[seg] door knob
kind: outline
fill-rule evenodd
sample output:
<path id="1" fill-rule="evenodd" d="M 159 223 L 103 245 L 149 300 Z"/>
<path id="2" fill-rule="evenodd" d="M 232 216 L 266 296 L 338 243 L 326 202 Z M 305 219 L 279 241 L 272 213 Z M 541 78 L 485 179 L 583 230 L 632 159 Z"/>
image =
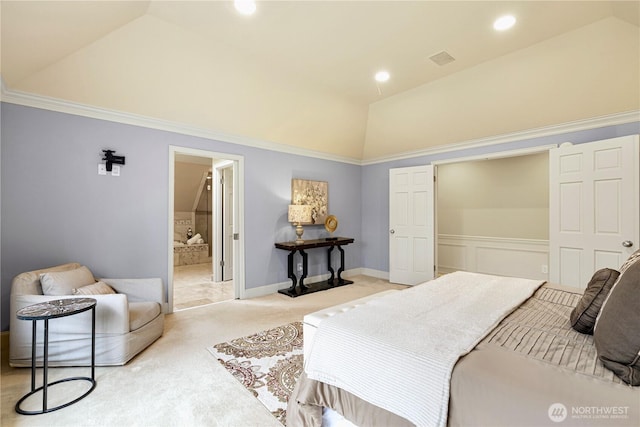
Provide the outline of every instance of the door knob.
<path id="1" fill-rule="evenodd" d="M 622 242 L 622 246 L 623 246 L 628 248 L 633 246 L 633 242 L 628 240 Z"/>
<path id="2" fill-rule="evenodd" d="M 394 234 L 395 232 L 394 228 L 393 230 L 392 228 L 390 231 L 390 234 Z"/>

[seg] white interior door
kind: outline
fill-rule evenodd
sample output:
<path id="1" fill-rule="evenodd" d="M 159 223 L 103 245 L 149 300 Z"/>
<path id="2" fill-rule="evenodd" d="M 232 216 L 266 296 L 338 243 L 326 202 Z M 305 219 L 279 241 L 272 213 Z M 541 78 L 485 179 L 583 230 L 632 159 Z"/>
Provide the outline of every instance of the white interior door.
<path id="1" fill-rule="evenodd" d="M 223 275 L 222 279 L 225 281 L 233 279 L 233 261 L 234 221 L 234 190 L 233 167 L 226 167 L 223 171 L 223 182 L 222 186 L 223 202 L 223 232 L 224 236 L 223 247 Z"/>
<path id="2" fill-rule="evenodd" d="M 585 288 L 593 273 L 599 269 L 607 267 L 617 269 L 639 245 L 640 204 L 639 199 L 640 178 L 639 167 L 640 160 L 638 136 L 634 135 L 578 145 L 564 144 L 560 147 L 550 150 L 549 168 L 550 172 L 550 282 L 581 288 Z"/>
<path id="3" fill-rule="evenodd" d="M 389 197 L 390 213 L 389 278 L 390 282 L 411 285 L 418 284 L 434 278 L 434 190 L 433 165 L 390 169 L 390 192 Z"/>

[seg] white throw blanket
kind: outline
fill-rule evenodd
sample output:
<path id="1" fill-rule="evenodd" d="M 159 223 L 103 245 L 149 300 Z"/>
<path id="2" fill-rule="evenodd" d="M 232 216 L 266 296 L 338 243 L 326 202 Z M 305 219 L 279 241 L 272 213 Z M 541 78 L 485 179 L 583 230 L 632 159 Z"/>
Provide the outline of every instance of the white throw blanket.
<path id="1" fill-rule="evenodd" d="M 447 420 L 450 380 L 453 368 L 458 359 L 473 349 L 502 319 L 533 294 L 544 282 L 524 279 L 493 276 L 474 273 L 456 272 L 406 290 L 371 300 L 365 304 L 322 321 L 317 330 L 310 355 L 305 362 L 305 370 L 309 378 L 339 387 L 371 403 L 403 417 L 419 426 L 446 426 Z"/>

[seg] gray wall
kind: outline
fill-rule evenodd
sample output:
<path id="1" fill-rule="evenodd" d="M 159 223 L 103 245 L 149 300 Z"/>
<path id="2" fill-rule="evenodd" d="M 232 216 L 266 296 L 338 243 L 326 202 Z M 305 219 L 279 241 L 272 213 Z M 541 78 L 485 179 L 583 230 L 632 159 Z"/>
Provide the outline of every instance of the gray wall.
<path id="1" fill-rule="evenodd" d="M 329 211 L 340 219 L 337 235 L 355 237 L 356 243 L 345 250 L 347 268 L 363 267 L 388 272 L 388 177 L 390 168 L 426 164 L 439 159 L 462 157 L 568 141 L 579 143 L 640 133 L 640 123 L 608 127 L 548 137 L 364 166 L 358 166 L 248 147 L 168 132 L 3 103 L 1 107 L 1 276 L 1 312 L 2 330 L 8 330 L 10 285 L 13 277 L 21 272 L 72 261 L 88 265 L 97 277 L 160 277 L 167 283 L 168 193 L 168 145 L 194 148 L 245 156 L 245 207 L 246 289 L 288 281 L 286 271 L 286 252 L 274 249 L 273 242 L 295 239 L 294 230 L 286 220 L 291 178 L 329 181 Z M 127 157 L 120 178 L 96 175 L 102 149 L 110 148 Z M 310 275 L 320 274 L 326 271 L 324 251 L 310 251 Z M 322 226 L 305 227 L 305 239 L 326 235 Z"/>
<path id="2" fill-rule="evenodd" d="M 290 184 L 292 177 L 329 181 L 329 210 L 341 221 L 337 234 L 355 237 L 356 243 L 345 250 L 347 268 L 362 267 L 361 253 L 360 166 L 258 149 L 201 138 L 61 113 L 1 103 L 1 249 L 2 331 L 9 327 L 9 297 L 12 277 L 22 272 L 72 261 L 87 265 L 97 277 L 161 277 L 167 284 L 168 236 L 168 163 L 169 145 L 194 148 L 245 156 L 245 211 L 246 289 L 287 281 L 286 252 L 274 249 L 274 241 L 295 239 L 295 231 L 285 218 L 290 199 Z M 126 165 L 121 167 L 121 177 L 99 176 L 97 171 L 102 149 L 109 148 L 126 157 Z M 326 273 L 326 256 L 324 251 L 309 251 L 311 275 Z M 322 226 L 305 227 L 305 239 L 327 234 Z"/>

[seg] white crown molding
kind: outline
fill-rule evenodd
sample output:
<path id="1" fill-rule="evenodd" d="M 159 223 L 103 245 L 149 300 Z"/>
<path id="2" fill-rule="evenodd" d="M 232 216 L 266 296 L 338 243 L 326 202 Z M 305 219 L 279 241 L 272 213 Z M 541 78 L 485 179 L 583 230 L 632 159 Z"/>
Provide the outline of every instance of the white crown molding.
<path id="1" fill-rule="evenodd" d="M 640 122 L 640 110 L 631 111 L 516 132 L 472 140 L 370 159 L 359 159 L 331 154 L 254 138 L 230 134 L 180 123 L 78 103 L 9 89 L 0 74 L 0 101 L 25 106 L 116 122 L 193 136 L 262 149 L 362 166 L 377 164 L 463 150 L 555 135 L 627 123 Z"/>
<path id="2" fill-rule="evenodd" d="M 640 122 L 640 110 L 630 111 L 554 125 L 483 138 L 452 144 L 431 147 L 426 149 L 413 151 L 370 159 L 363 160 L 360 165 L 369 165 L 382 163 L 450 152 L 474 148 L 489 146 L 529 139 L 539 138 L 578 131 L 582 131 L 597 128 L 636 122 Z"/>
<path id="3" fill-rule="evenodd" d="M 463 162 L 481 160 L 500 159 L 510 157 L 522 156 L 531 154 L 535 154 L 548 151 L 559 146 L 556 144 L 548 144 L 546 145 L 541 145 L 520 149 L 509 150 L 479 155 L 459 157 L 437 160 L 432 161 L 431 164 L 439 166 L 440 165 Z"/>
<path id="4" fill-rule="evenodd" d="M 13 104 L 87 117 L 171 132 L 262 149 L 351 164 L 360 165 L 361 161 L 357 159 L 278 143 L 244 136 L 229 134 L 222 132 L 185 124 L 164 120 L 136 114 L 102 108 L 60 99 L 13 90 L 7 87 L 0 75 L 0 101 Z"/>

